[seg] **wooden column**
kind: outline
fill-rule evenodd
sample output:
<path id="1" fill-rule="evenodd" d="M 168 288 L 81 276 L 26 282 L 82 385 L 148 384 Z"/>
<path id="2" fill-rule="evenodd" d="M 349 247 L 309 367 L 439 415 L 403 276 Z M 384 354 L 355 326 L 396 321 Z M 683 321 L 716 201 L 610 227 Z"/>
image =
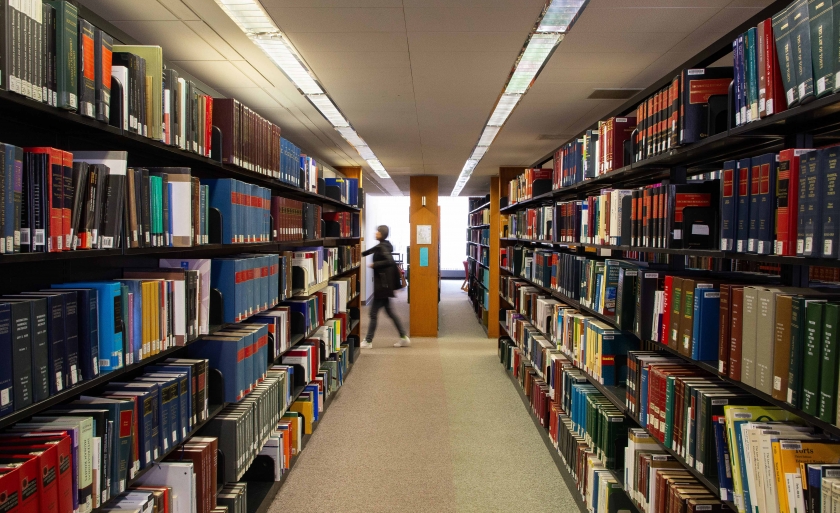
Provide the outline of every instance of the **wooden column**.
<path id="1" fill-rule="evenodd" d="M 421 337 L 436 337 L 438 332 L 439 248 L 439 234 L 438 177 L 424 176 L 410 176 L 410 277 L 410 335 Z M 432 234 L 430 245 L 417 245 L 417 228 L 421 225 L 430 225 Z M 428 266 L 420 266 L 420 248 L 428 249 Z M 422 204 L 425 196 L 425 206 Z"/>

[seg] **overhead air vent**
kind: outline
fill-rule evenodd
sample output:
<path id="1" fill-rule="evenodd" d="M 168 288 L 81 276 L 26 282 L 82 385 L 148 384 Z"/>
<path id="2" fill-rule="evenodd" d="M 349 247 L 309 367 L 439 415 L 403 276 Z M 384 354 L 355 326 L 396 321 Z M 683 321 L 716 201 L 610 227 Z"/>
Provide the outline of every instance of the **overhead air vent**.
<path id="1" fill-rule="evenodd" d="M 643 89 L 639 88 L 605 88 L 603 89 L 594 89 L 592 93 L 588 97 L 588 99 L 609 100 L 620 100 L 632 98 L 637 93 Z"/>

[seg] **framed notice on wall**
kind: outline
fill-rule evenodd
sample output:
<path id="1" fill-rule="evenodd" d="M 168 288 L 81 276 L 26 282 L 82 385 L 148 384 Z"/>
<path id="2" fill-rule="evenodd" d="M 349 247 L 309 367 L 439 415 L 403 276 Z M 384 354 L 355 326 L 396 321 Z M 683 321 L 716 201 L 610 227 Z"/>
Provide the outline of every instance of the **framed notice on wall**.
<path id="1" fill-rule="evenodd" d="M 416 244 L 425 244 L 427 245 L 432 243 L 432 225 L 417 225 Z"/>

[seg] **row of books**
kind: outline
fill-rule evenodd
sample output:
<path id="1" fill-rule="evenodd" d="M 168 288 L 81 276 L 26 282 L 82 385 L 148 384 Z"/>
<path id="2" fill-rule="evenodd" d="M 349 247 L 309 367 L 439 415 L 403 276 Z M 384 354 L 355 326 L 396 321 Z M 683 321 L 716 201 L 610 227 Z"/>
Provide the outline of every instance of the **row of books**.
<path id="1" fill-rule="evenodd" d="M 272 196 L 270 189 L 232 179 L 200 179 L 191 175 L 191 169 L 182 167 L 132 168 L 127 166 L 127 152 L 117 151 L 71 153 L 48 147 L 24 148 L 0 144 L 0 194 L 2 198 L 0 216 L 1 250 L 5 253 L 32 252 L 57 252 L 84 249 L 101 249 L 153 247 L 188 247 L 209 243 L 210 209 L 217 209 L 221 216 L 221 239 L 224 244 L 266 242 L 273 240 L 296 240 L 321 238 L 321 206 Z M 340 236 L 359 236 L 358 213 L 325 213 L 325 220 L 334 231 L 333 220 L 342 219 Z"/>
<path id="2" fill-rule="evenodd" d="M 468 241 L 478 244 L 489 245 L 490 232 L 489 228 L 482 228 L 478 229 L 468 230 Z"/>
<path id="3" fill-rule="evenodd" d="M 206 157 L 211 157 L 214 125 L 221 131 L 221 157 L 223 162 L 257 172 L 311 192 L 318 192 L 318 179 L 323 173 L 322 166 L 280 135 L 280 128 L 235 99 L 215 98 L 202 92 L 194 82 L 179 76 L 178 72 L 164 64 L 162 47 L 150 45 L 115 45 L 111 36 L 79 16 L 77 7 L 65 0 L 38 0 L 26 5 L 14 3 L 8 5 L 1 38 L 9 54 L 3 57 L 0 72 L 7 77 L 0 86 L 37 101 L 80 114 Z M 352 205 L 358 204 L 357 188 L 345 192 L 339 200 Z"/>
<path id="4" fill-rule="evenodd" d="M 490 199 L 490 194 L 480 197 L 468 197 L 468 211 L 472 211 L 484 205 L 489 203 Z"/>
<path id="5" fill-rule="evenodd" d="M 322 228 L 322 207 L 319 205 L 307 203 L 283 197 L 273 196 L 271 200 L 271 214 L 273 218 L 275 239 L 279 241 L 320 239 L 323 233 Z"/>
<path id="6" fill-rule="evenodd" d="M 16 477 L 20 492 L 17 496 L 22 511 L 90 511 L 101 506 L 111 498 L 123 493 L 139 471 L 152 466 L 169 450 L 185 441 L 193 432 L 196 424 L 207 419 L 206 361 L 193 359 L 169 359 L 156 366 L 147 368 L 144 374 L 131 382 L 112 382 L 97 396 L 82 396 L 78 399 L 41 412 L 27 421 L 16 424 L 0 435 L 3 440 L 3 486 L 12 488 Z M 18 469 L 13 477 L 7 477 L 10 469 Z"/>
<path id="7" fill-rule="evenodd" d="M 474 260 L 478 261 L 485 266 L 489 266 L 489 248 L 473 245 L 467 244 L 467 255 Z"/>
<path id="8" fill-rule="evenodd" d="M 487 224 L 489 224 L 490 220 L 490 210 L 488 207 L 477 212 L 469 214 L 468 223 L 469 226 L 477 226 Z"/>
<path id="9" fill-rule="evenodd" d="M 360 237 L 360 214 L 357 212 L 323 212 L 322 216 L 324 221 L 323 233 L 324 237 Z"/>

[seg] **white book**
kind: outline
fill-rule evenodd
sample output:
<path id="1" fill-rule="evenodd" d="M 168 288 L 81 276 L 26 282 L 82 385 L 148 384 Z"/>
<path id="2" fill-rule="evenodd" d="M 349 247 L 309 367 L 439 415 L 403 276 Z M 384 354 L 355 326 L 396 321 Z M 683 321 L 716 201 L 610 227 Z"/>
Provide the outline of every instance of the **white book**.
<path id="1" fill-rule="evenodd" d="M 172 503 L 177 513 L 192 513 L 196 512 L 195 489 L 195 477 L 193 463 L 189 462 L 161 462 L 152 466 L 146 473 L 137 478 L 136 483 L 142 486 L 163 486 L 170 487 L 172 491 Z"/>

